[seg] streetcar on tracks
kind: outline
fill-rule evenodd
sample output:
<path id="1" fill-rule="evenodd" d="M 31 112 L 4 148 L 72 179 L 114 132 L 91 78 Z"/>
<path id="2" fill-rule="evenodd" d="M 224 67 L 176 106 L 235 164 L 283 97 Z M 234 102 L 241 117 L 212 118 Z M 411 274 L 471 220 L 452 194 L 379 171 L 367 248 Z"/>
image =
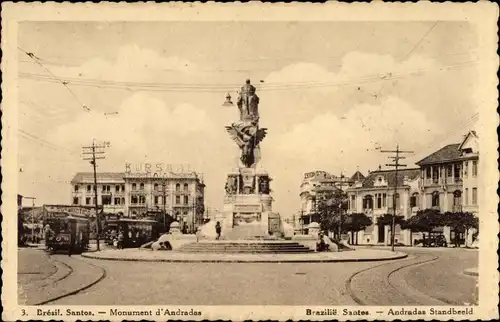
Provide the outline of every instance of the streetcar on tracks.
<path id="1" fill-rule="evenodd" d="M 68 252 L 72 248 L 72 253 L 81 253 L 89 248 L 89 239 L 90 225 L 89 221 L 86 217 L 82 217 L 71 214 L 65 214 L 63 213 L 53 217 L 45 219 L 45 236 L 47 250 L 51 252 Z"/>

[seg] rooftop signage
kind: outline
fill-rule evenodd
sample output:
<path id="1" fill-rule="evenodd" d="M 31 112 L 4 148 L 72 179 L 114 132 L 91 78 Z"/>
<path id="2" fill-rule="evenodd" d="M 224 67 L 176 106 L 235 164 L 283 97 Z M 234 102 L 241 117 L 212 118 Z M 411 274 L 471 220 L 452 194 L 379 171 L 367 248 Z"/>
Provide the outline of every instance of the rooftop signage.
<path id="1" fill-rule="evenodd" d="M 131 177 L 138 178 L 136 177 L 151 178 L 165 178 L 186 177 L 190 177 L 197 178 L 198 176 L 197 172 L 192 171 L 189 165 L 178 165 L 166 164 L 162 162 L 160 163 L 125 163 L 125 177 Z"/>

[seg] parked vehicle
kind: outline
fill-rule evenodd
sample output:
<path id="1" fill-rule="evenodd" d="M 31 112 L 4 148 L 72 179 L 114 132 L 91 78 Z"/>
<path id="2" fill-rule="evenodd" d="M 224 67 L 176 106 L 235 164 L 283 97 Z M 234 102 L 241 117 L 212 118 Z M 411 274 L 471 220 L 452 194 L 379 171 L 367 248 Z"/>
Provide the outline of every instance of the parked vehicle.
<path id="1" fill-rule="evenodd" d="M 424 247 L 447 247 L 447 243 L 445 237 L 442 235 L 436 235 L 438 236 L 428 237 L 430 238 L 425 238 L 422 243 Z"/>

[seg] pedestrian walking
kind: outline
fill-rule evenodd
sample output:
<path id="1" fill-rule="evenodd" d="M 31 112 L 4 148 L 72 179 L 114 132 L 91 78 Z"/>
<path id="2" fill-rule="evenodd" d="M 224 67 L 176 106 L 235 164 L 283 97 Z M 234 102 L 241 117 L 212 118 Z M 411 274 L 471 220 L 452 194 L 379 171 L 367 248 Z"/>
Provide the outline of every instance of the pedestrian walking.
<path id="1" fill-rule="evenodd" d="M 218 220 L 215 227 L 216 233 L 216 240 L 219 240 L 221 235 L 221 226 L 219 221 Z"/>

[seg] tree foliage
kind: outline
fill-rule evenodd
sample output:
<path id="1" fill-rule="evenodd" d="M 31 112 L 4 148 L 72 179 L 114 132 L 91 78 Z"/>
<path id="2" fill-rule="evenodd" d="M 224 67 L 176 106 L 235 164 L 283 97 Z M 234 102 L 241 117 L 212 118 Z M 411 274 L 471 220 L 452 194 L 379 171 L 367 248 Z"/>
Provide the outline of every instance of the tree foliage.
<path id="1" fill-rule="evenodd" d="M 344 223 L 345 226 L 347 231 L 355 232 L 364 230 L 366 228 L 373 224 L 371 217 L 370 219 L 366 214 L 362 213 L 351 213 L 353 214 L 348 214 Z"/>
<path id="2" fill-rule="evenodd" d="M 343 231 L 346 231 L 342 224 L 346 220 L 343 215 L 347 209 L 347 198 L 346 194 L 339 189 L 339 190 L 318 193 L 316 197 L 316 207 L 315 211 L 319 216 L 320 226 L 323 231 L 338 231 L 339 224 Z"/>
<path id="3" fill-rule="evenodd" d="M 383 215 L 378 217 L 377 220 L 377 224 L 380 225 L 388 226 L 392 226 L 393 219 L 393 215 L 391 214 L 385 214 Z M 395 224 L 398 225 L 403 225 L 404 221 L 404 216 L 398 215 L 396 215 L 395 218 Z"/>

